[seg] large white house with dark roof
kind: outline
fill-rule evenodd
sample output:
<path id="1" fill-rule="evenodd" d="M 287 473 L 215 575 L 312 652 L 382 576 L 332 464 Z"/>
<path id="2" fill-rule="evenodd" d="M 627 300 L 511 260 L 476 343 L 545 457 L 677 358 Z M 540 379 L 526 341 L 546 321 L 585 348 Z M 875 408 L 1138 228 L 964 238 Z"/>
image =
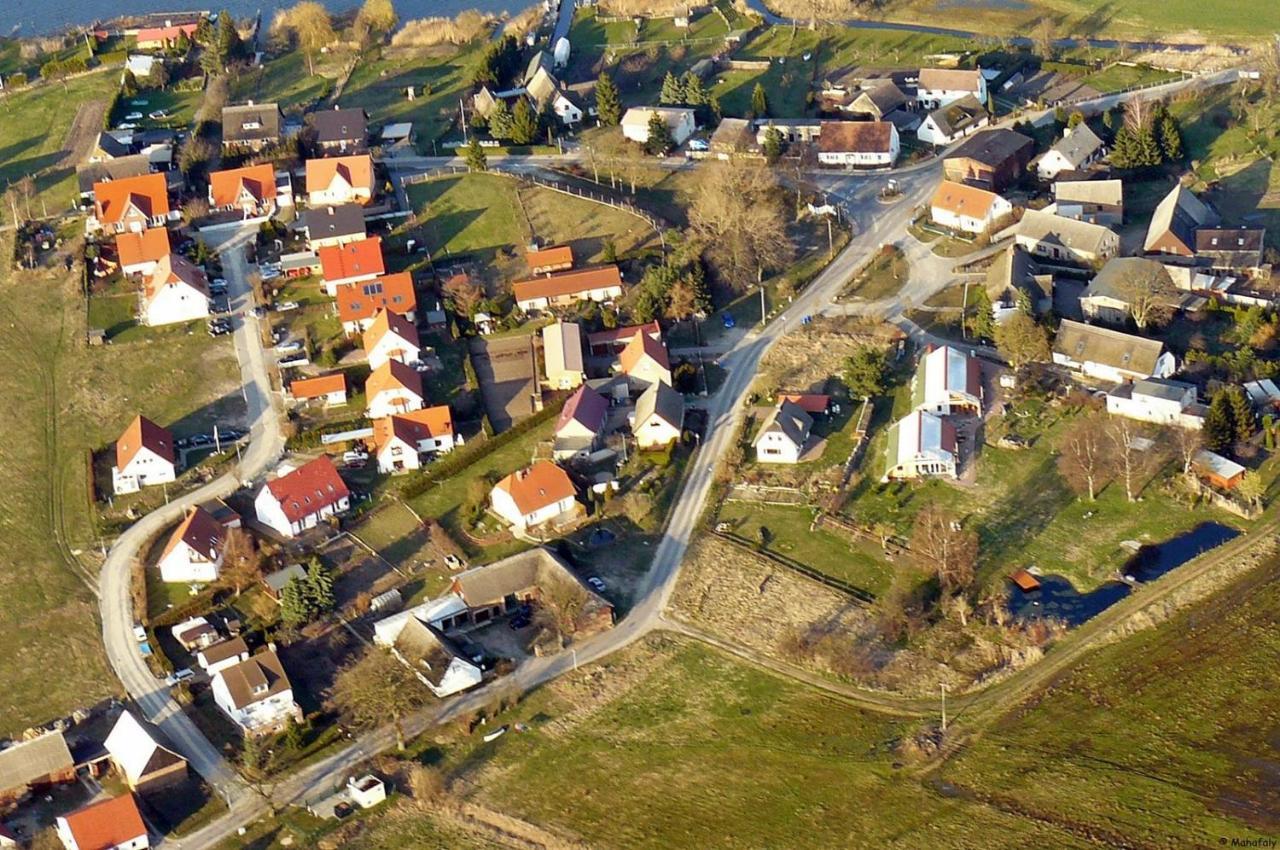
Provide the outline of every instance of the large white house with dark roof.
<path id="1" fill-rule="evenodd" d="M 218 671 L 212 678 L 211 687 L 215 703 L 221 711 L 247 735 L 264 734 L 282 729 L 290 718 L 301 721 L 302 711 L 294 700 L 292 687 L 275 649 L 267 648 L 242 661 Z"/>

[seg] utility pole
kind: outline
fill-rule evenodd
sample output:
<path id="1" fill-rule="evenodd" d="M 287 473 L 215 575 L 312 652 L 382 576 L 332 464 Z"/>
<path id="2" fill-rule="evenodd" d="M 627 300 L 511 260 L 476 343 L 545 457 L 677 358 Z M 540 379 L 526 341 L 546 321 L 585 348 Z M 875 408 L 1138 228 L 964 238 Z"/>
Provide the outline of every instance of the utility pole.
<path id="1" fill-rule="evenodd" d="M 946 702 L 946 685 L 945 682 L 940 684 L 942 701 L 941 728 L 945 734 L 947 727 Z"/>
<path id="2" fill-rule="evenodd" d="M 961 310 L 962 339 L 967 339 L 967 294 L 969 286 L 967 278 L 964 284 L 963 291 Z"/>
<path id="3" fill-rule="evenodd" d="M 464 144 L 469 142 L 467 131 L 467 120 L 465 110 L 465 105 L 463 100 L 460 96 L 459 101 L 461 119 L 461 124 L 464 137 Z"/>
<path id="4" fill-rule="evenodd" d="M 761 325 L 763 326 L 766 322 L 766 306 L 765 289 L 762 282 L 759 288 L 760 292 L 761 306 Z"/>

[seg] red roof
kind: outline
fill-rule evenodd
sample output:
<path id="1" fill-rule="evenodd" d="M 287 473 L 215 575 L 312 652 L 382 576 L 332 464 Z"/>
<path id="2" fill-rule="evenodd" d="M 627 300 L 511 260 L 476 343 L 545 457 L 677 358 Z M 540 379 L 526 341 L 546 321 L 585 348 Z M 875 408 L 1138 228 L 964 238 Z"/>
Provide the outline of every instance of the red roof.
<path id="1" fill-rule="evenodd" d="M 167 557 L 181 542 L 185 542 L 190 548 L 213 560 L 221 547 L 225 531 L 223 526 L 209 513 L 202 508 L 197 507 L 190 510 L 185 520 L 177 527 L 163 550 L 161 558 Z"/>
<path id="2" fill-rule="evenodd" d="M 347 390 L 345 373 L 339 372 L 331 374 L 294 380 L 289 385 L 289 393 L 296 399 L 308 399 L 317 398 L 339 392 L 345 394 Z"/>
<path id="3" fill-rule="evenodd" d="M 651 359 L 664 369 L 669 370 L 670 366 L 668 354 L 666 347 L 660 339 L 656 339 L 648 334 L 639 334 L 634 337 L 620 355 L 620 363 L 622 371 L 627 374 L 631 374 L 636 367 L 646 356 Z"/>
<path id="4" fill-rule="evenodd" d="M 548 298 L 586 293 L 593 291 L 622 286 L 621 275 L 616 265 L 609 265 L 569 271 L 517 281 L 513 283 L 513 290 L 516 301 L 521 302 L 538 298 Z"/>
<path id="5" fill-rule="evenodd" d="M 116 238 L 117 255 L 121 266 L 139 265 L 148 262 L 157 262 L 170 252 L 170 244 L 167 230 L 162 227 L 146 229 L 140 232 L 128 232 L 119 234 Z"/>
<path id="6" fill-rule="evenodd" d="M 144 28 L 138 30 L 136 39 L 138 44 L 143 45 L 150 43 L 164 43 L 177 42 L 181 34 L 185 33 L 190 38 L 194 37 L 198 24 L 193 23 L 173 26 Z"/>
<path id="7" fill-rule="evenodd" d="M 826 413 L 830 402 L 830 397 L 824 394 L 802 393 L 780 393 L 778 401 L 789 401 L 798 406 L 807 413 Z"/>
<path id="8" fill-rule="evenodd" d="M 510 474 L 498 482 L 494 487 L 508 493 L 522 515 L 526 516 L 569 497 L 576 497 L 576 490 L 568 475 L 560 466 L 549 460 L 539 460 L 529 467 Z"/>
<path id="9" fill-rule="evenodd" d="M 527 251 L 526 261 L 529 268 L 536 274 L 538 269 L 552 269 L 571 268 L 573 264 L 573 256 L 571 247 L 566 245 Z"/>
<path id="10" fill-rule="evenodd" d="M 63 819 L 79 850 L 111 850 L 146 835 L 147 831 L 133 797 L 128 794 L 91 804 L 68 815 Z"/>
<path id="11" fill-rule="evenodd" d="M 889 122 L 851 121 L 822 121 L 819 139 L 819 151 L 830 153 L 888 153 L 891 149 L 893 125 Z"/>
<path id="12" fill-rule="evenodd" d="M 95 216 L 103 225 L 112 225 L 123 220 L 130 209 L 135 209 L 148 219 L 169 215 L 170 209 L 165 175 L 156 173 L 122 178 L 94 184 Z"/>
<path id="13" fill-rule="evenodd" d="M 608 344 L 629 343 L 636 334 L 641 332 L 661 337 L 661 330 L 659 322 L 655 320 L 647 324 L 632 326 L 627 326 L 610 329 L 588 334 L 587 338 L 589 347 L 593 348 Z"/>
<path id="14" fill-rule="evenodd" d="M 349 497 L 349 491 L 327 454 L 323 455 L 287 474 L 268 483 L 267 488 L 280 505 L 289 522 L 297 522 L 310 515 L 337 504 L 343 499 Z"/>
<path id="15" fill-rule="evenodd" d="M 416 296 L 411 274 L 405 271 L 396 274 L 384 275 L 372 280 L 359 281 L 341 285 L 336 288 L 337 307 L 340 321 L 345 322 L 361 321 L 374 318 L 378 311 L 383 309 L 402 315 L 416 310 Z"/>
<path id="16" fill-rule="evenodd" d="M 571 421 L 576 421 L 597 434 L 603 427 L 608 409 L 608 401 L 599 393 L 584 384 L 566 401 L 556 424 L 557 433 Z"/>
<path id="17" fill-rule="evenodd" d="M 362 277 L 383 275 L 386 271 L 382 253 L 380 237 L 374 236 L 367 239 L 338 246 L 330 246 L 319 248 L 318 254 L 322 269 L 322 276 L 326 281 L 337 282 Z"/>
<path id="18" fill-rule="evenodd" d="M 168 462 L 173 463 L 176 457 L 172 435 L 168 430 L 146 418 L 139 415 L 129 425 L 116 443 L 116 467 L 123 470 L 144 446 Z"/>
<path id="19" fill-rule="evenodd" d="M 211 204 L 217 208 L 240 205 L 242 193 L 246 192 L 258 203 L 275 199 L 277 195 L 274 170 L 270 164 L 264 164 L 212 172 L 209 176 Z"/>

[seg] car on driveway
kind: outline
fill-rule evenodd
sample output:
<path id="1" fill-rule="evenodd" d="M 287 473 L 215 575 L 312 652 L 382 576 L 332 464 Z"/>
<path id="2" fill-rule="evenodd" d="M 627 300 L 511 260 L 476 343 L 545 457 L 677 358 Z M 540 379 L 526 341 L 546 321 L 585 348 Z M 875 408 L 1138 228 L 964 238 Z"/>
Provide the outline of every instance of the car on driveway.
<path id="1" fill-rule="evenodd" d="M 586 582 L 592 589 L 598 593 L 604 593 L 607 589 L 607 585 L 603 580 L 596 576 L 591 576 L 586 579 Z"/>
<path id="2" fill-rule="evenodd" d="M 134 111 L 136 112 L 131 112 L 125 115 L 125 121 L 136 121 L 140 120 L 144 117 L 143 113 Z"/>
<path id="3" fill-rule="evenodd" d="M 275 311 L 280 312 L 295 310 L 299 308 L 298 302 L 294 301 L 286 301 L 275 304 Z"/>
<path id="4" fill-rule="evenodd" d="M 165 684 L 171 686 L 193 679 L 195 675 L 191 669 L 184 668 L 176 671 L 165 679 Z"/>

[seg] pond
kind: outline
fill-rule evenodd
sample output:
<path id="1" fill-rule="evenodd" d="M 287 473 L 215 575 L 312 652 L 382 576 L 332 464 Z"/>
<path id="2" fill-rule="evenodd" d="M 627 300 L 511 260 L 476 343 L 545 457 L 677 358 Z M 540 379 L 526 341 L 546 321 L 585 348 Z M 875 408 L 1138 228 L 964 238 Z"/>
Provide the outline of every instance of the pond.
<path id="1" fill-rule="evenodd" d="M 1009 607 L 1014 616 L 1020 619 L 1051 617 L 1063 620 L 1071 627 L 1078 626 L 1128 595 L 1131 590 L 1130 584 L 1120 581 L 1110 581 L 1087 593 L 1079 593 L 1069 580 L 1059 575 L 1039 575 L 1040 589 L 1025 593 L 1014 587 L 1010 592 Z M 1238 536 L 1239 532 L 1219 523 L 1205 521 L 1191 530 L 1160 544 L 1142 547 L 1125 562 L 1119 573 L 1134 582 L 1150 582 L 1201 554 Z"/>

